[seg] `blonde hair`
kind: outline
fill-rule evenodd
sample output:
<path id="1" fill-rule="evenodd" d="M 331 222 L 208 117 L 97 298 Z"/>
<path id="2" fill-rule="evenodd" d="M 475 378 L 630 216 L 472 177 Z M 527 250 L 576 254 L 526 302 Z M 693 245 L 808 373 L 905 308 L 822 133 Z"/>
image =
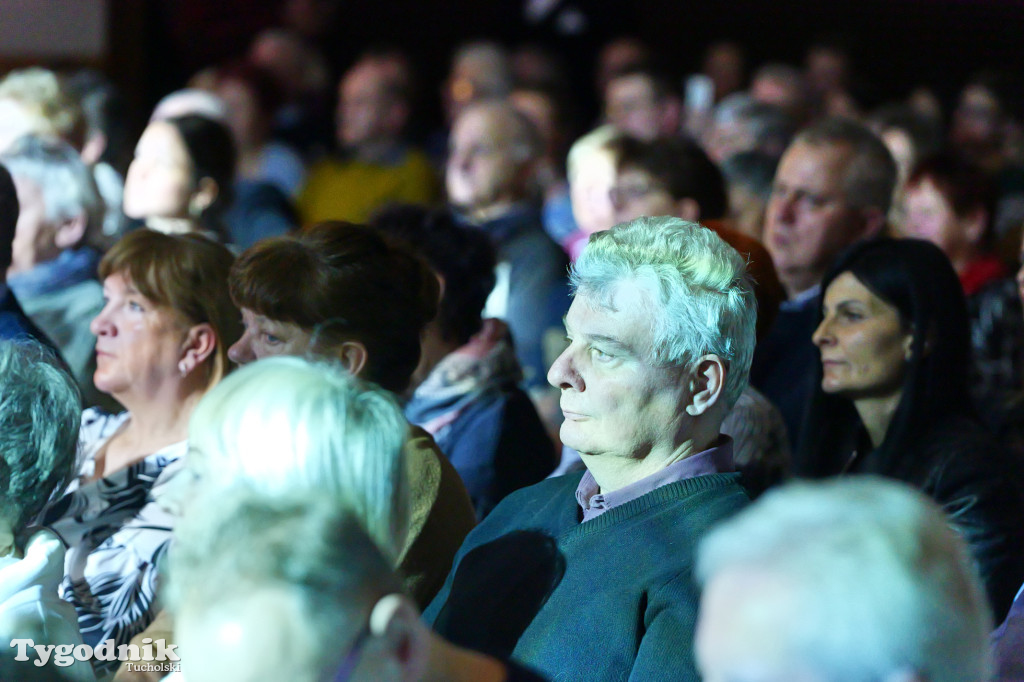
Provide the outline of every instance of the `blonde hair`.
<path id="1" fill-rule="evenodd" d="M 16 102 L 48 124 L 49 128 L 36 131 L 41 134 L 56 134 L 78 150 L 84 144 L 87 126 L 80 102 L 69 92 L 55 73 L 39 66 L 24 69 L 11 71 L 0 82 L 0 99 L 8 99 Z"/>

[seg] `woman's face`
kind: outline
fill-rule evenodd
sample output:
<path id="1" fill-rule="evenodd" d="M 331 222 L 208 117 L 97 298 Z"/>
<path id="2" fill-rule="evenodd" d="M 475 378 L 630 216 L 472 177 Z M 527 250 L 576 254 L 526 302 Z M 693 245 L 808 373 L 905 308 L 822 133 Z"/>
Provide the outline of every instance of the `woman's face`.
<path id="1" fill-rule="evenodd" d="M 172 124 L 161 121 L 154 121 L 146 128 L 137 145 L 134 158 L 127 172 L 124 189 L 123 210 L 128 217 L 142 219 L 153 217 L 168 218 L 183 218 L 189 216 L 189 202 L 194 191 L 192 162 L 181 136 Z"/>
<path id="2" fill-rule="evenodd" d="M 823 319 L 811 338 L 820 351 L 823 370 L 822 390 L 827 393 L 845 396 L 852 399 L 888 397 L 900 392 L 912 342 L 912 334 L 906 331 L 895 308 L 875 295 L 850 272 L 845 272 L 833 280 L 825 291 L 823 306 Z"/>
<path id="3" fill-rule="evenodd" d="M 178 366 L 183 356 L 190 326 L 177 313 L 168 307 L 157 305 L 140 293 L 124 274 L 114 273 L 106 278 L 103 283 L 105 306 L 90 324 L 90 329 L 96 336 L 96 368 L 94 382 L 97 389 L 113 396 L 156 396 L 172 380 L 180 379 L 181 371 Z"/>
<path id="4" fill-rule="evenodd" d="M 242 309 L 243 333 L 239 340 L 229 348 L 228 356 L 235 363 L 241 365 L 266 357 L 278 355 L 303 355 L 309 348 L 312 337 L 311 333 L 296 324 L 274 320 L 243 307 Z"/>
<path id="5" fill-rule="evenodd" d="M 903 224 L 902 229 L 904 236 L 927 240 L 939 247 L 952 259 L 961 252 L 967 239 L 961 222 L 946 198 L 930 179 L 924 177 L 922 181 L 906 189 L 903 204 Z"/>

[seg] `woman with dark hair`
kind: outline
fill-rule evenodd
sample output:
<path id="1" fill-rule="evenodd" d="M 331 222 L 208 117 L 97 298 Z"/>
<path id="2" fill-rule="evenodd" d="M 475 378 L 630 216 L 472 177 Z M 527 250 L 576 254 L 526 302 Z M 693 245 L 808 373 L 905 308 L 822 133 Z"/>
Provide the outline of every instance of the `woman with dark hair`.
<path id="1" fill-rule="evenodd" d="M 147 227 L 165 233 L 205 232 L 223 241 L 226 231 L 222 222 L 225 211 L 231 202 L 235 171 L 236 155 L 230 132 L 223 124 L 201 115 L 187 114 L 151 121 L 141 136 L 125 180 L 123 209 L 126 216 L 144 222 Z"/>
<path id="2" fill-rule="evenodd" d="M 421 356 L 420 337 L 437 312 L 439 293 L 438 279 L 423 260 L 406 247 L 390 242 L 374 228 L 342 222 L 326 222 L 314 226 L 297 236 L 268 238 L 247 249 L 232 267 L 229 285 L 232 298 L 241 311 L 245 331 L 228 353 L 239 365 L 274 355 L 322 355 L 338 361 L 351 373 L 397 394 L 406 391 Z M 427 605 L 446 579 L 456 552 L 477 520 L 462 480 L 428 433 L 414 426 L 406 443 L 406 459 L 409 469 L 411 507 L 409 535 L 398 559 L 408 588 L 421 606 Z"/>
<path id="3" fill-rule="evenodd" d="M 823 281 L 820 323 L 812 338 L 822 354 L 817 384 L 794 469 L 799 476 L 820 477 L 849 473 L 876 474 L 901 480 L 922 490 L 943 506 L 972 548 L 997 619 L 1004 616 L 1024 575 L 1024 506 L 1019 463 L 991 439 L 975 419 L 968 396 L 970 352 L 966 306 L 958 278 L 941 249 L 925 241 L 880 239 L 856 245 L 836 262 Z"/>

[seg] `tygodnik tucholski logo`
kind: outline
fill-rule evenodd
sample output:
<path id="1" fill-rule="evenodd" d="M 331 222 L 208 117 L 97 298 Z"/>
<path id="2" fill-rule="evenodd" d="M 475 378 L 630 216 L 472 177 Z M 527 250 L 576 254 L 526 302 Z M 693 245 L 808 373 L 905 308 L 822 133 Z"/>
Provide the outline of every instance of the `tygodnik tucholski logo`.
<path id="1" fill-rule="evenodd" d="M 18 650 L 13 660 L 21 662 L 30 661 L 34 658 L 34 665 L 40 667 L 51 663 L 58 667 L 68 667 L 76 661 L 129 661 L 128 668 L 133 671 L 170 672 L 179 670 L 180 658 L 175 652 L 177 645 L 167 645 L 164 639 L 153 640 L 149 638 L 142 639 L 142 647 L 134 644 L 123 644 L 115 647 L 115 641 L 110 638 L 95 648 L 85 644 L 36 645 L 32 639 L 12 639 L 10 645 Z"/>

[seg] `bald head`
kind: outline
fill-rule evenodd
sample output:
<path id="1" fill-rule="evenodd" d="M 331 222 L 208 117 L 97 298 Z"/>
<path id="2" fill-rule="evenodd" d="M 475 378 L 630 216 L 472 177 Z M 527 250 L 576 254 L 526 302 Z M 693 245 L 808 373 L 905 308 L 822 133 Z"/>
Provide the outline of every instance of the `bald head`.
<path id="1" fill-rule="evenodd" d="M 452 129 L 446 176 L 449 201 L 472 216 L 485 217 L 499 212 L 504 208 L 525 197 L 529 167 L 541 151 L 537 132 L 529 120 L 506 101 L 489 101 L 468 106 L 456 121 Z"/>

